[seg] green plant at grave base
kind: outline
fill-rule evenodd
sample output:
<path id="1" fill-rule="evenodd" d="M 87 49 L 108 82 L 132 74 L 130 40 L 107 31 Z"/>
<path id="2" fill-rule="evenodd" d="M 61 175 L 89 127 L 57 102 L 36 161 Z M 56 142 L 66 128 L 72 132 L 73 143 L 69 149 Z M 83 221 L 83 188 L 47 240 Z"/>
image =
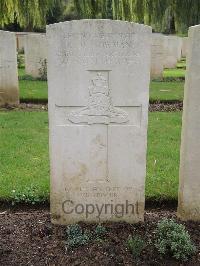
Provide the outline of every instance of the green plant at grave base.
<path id="1" fill-rule="evenodd" d="M 95 241 L 102 242 L 102 239 L 99 237 L 102 237 L 106 232 L 106 228 L 100 225 L 97 225 L 95 229 L 91 231 L 87 230 L 83 231 L 80 225 L 76 224 L 72 225 L 69 225 L 67 228 L 66 232 L 67 238 L 66 243 L 66 247 L 71 249 L 88 244 L 90 242 Z"/>
<path id="2" fill-rule="evenodd" d="M 88 244 L 91 238 L 90 233 L 87 231 L 83 232 L 82 228 L 77 224 L 73 224 L 75 225 L 69 225 L 67 228 L 66 232 L 67 236 L 66 247 L 69 248 L 73 248 L 84 245 Z"/>
<path id="3" fill-rule="evenodd" d="M 27 187 L 23 190 L 19 191 L 14 190 L 12 191 L 13 195 L 13 199 L 12 204 L 13 205 L 17 203 L 30 203 L 34 205 L 34 204 L 44 202 L 46 199 L 46 195 L 42 195 L 44 196 L 38 194 L 38 189 L 36 187 L 30 186 L 32 187 Z"/>
<path id="4" fill-rule="evenodd" d="M 103 236 L 106 232 L 106 228 L 105 227 L 101 225 L 97 225 L 94 231 L 95 235 L 98 237 L 99 237 Z"/>
<path id="5" fill-rule="evenodd" d="M 156 236 L 155 247 L 158 249 L 159 253 L 163 255 L 168 254 L 172 255 L 175 259 L 180 260 L 186 261 L 190 257 L 196 252 L 196 248 L 194 244 L 192 242 L 189 234 L 186 230 L 185 226 L 181 224 L 177 224 L 174 220 L 170 219 L 163 219 L 162 221 L 158 223 L 156 231 Z"/>
<path id="6" fill-rule="evenodd" d="M 143 239 L 139 236 L 129 236 L 126 242 L 126 245 L 131 253 L 132 253 L 133 257 L 135 258 L 139 257 L 142 251 L 145 247 L 145 243 Z"/>
<path id="7" fill-rule="evenodd" d="M 44 60 L 40 60 L 39 62 L 41 66 L 39 69 L 39 76 L 40 76 L 39 80 L 41 80 L 46 81 L 47 79 L 47 61 L 45 58 Z"/>

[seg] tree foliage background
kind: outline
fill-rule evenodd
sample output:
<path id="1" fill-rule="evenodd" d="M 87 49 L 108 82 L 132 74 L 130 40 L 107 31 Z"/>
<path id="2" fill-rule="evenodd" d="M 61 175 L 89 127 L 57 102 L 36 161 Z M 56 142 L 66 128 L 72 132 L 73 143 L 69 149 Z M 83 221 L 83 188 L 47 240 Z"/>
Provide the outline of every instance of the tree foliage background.
<path id="1" fill-rule="evenodd" d="M 45 25 L 48 24 L 66 20 L 86 18 L 106 18 L 133 21 L 146 24 L 151 25 L 154 31 L 166 33 L 186 33 L 189 26 L 199 24 L 200 22 L 200 0 L 0 0 L 0 26 L 2 29 L 17 30 L 25 30 L 29 31 L 38 30 L 40 31 L 45 30 Z"/>

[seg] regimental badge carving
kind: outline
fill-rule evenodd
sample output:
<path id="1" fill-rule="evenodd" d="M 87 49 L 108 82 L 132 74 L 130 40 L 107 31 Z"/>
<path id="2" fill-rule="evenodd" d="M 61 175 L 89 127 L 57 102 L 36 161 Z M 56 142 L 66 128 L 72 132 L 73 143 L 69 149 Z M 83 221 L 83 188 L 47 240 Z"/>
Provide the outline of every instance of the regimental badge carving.
<path id="1" fill-rule="evenodd" d="M 89 86 L 89 97 L 87 106 L 79 109 L 80 110 L 73 111 L 68 115 L 68 119 L 73 123 L 101 124 L 120 123 L 124 123 L 129 122 L 128 115 L 123 109 L 117 108 L 113 106 L 111 97 L 110 93 L 109 82 L 109 71 L 91 71 L 93 75 L 91 79 L 91 86 Z"/>

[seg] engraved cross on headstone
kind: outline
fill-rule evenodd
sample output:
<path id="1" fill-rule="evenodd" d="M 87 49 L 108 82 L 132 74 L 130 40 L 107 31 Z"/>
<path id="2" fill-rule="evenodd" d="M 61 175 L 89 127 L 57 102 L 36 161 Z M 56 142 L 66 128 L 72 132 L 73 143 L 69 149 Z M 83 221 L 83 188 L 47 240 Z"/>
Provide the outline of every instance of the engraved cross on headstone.
<path id="1" fill-rule="evenodd" d="M 108 128 L 109 124 L 120 124 L 127 123 L 129 119 L 128 113 L 120 108 L 113 106 L 109 82 L 109 70 L 89 70 L 90 81 L 89 92 L 89 97 L 87 106 L 79 108 L 78 110 L 73 110 L 69 112 L 66 118 L 71 124 L 75 124 L 79 125 L 84 124 L 90 127 L 89 133 L 91 137 L 90 145 L 89 152 L 90 150 L 89 160 L 92 165 L 87 181 L 88 182 L 105 182 L 109 181 L 108 164 Z M 58 107 L 64 107 L 66 106 L 61 106 L 55 105 Z"/>

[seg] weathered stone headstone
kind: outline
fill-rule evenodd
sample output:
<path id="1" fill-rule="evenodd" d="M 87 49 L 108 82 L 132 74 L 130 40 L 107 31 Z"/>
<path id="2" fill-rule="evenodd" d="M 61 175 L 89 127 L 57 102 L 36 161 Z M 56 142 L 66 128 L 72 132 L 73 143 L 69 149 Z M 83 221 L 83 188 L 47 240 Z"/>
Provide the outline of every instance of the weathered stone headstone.
<path id="1" fill-rule="evenodd" d="M 176 35 L 177 41 L 177 57 L 178 61 L 181 60 L 182 54 L 182 38 L 177 36 Z"/>
<path id="2" fill-rule="evenodd" d="M 165 50 L 165 54 L 164 67 L 167 68 L 176 68 L 177 62 L 177 61 L 181 59 L 181 52 L 182 42 L 180 37 L 174 36 L 165 36 L 165 40 L 164 44 Z"/>
<path id="3" fill-rule="evenodd" d="M 15 105 L 19 104 L 19 92 L 18 83 L 17 62 L 16 45 L 16 41 L 15 34 L 10 32 L 0 30 L 0 106 L 9 105 Z"/>
<path id="4" fill-rule="evenodd" d="M 188 37 L 183 37 L 182 40 L 182 57 L 186 57 L 187 56 L 188 44 Z"/>
<path id="5" fill-rule="evenodd" d="M 151 55 L 151 78 L 161 78 L 163 77 L 164 61 L 164 38 L 165 38 L 162 34 L 158 34 L 154 33 L 156 34 L 152 34 L 152 38 Z"/>
<path id="6" fill-rule="evenodd" d="M 46 35 L 44 34 L 29 34 L 25 36 L 25 68 L 26 74 L 30 75 L 34 77 L 40 77 L 45 74 L 47 61 L 47 44 Z"/>
<path id="7" fill-rule="evenodd" d="M 25 36 L 29 33 L 25 32 L 18 32 L 14 33 L 16 34 L 16 40 L 17 46 L 17 50 L 21 52 L 22 51 L 24 51 L 25 41 Z"/>
<path id="8" fill-rule="evenodd" d="M 47 26 L 48 52 L 48 68 L 50 143 L 51 171 L 51 207 L 52 219 L 54 223 L 68 224 L 83 221 L 93 222 L 102 221 L 126 221 L 132 223 L 143 220 L 144 206 L 144 190 L 146 170 L 146 151 L 148 107 L 148 93 L 150 73 L 151 27 L 138 24 L 119 21 L 105 20 L 80 20 L 76 21 L 65 22 Z"/>
<path id="9" fill-rule="evenodd" d="M 183 123 L 182 128 L 181 147 L 180 170 L 179 193 L 178 216 L 183 220 L 200 220 L 200 52 L 200 25 L 189 28 L 189 37 L 188 50 L 187 65 L 186 80 L 184 97 Z"/>

